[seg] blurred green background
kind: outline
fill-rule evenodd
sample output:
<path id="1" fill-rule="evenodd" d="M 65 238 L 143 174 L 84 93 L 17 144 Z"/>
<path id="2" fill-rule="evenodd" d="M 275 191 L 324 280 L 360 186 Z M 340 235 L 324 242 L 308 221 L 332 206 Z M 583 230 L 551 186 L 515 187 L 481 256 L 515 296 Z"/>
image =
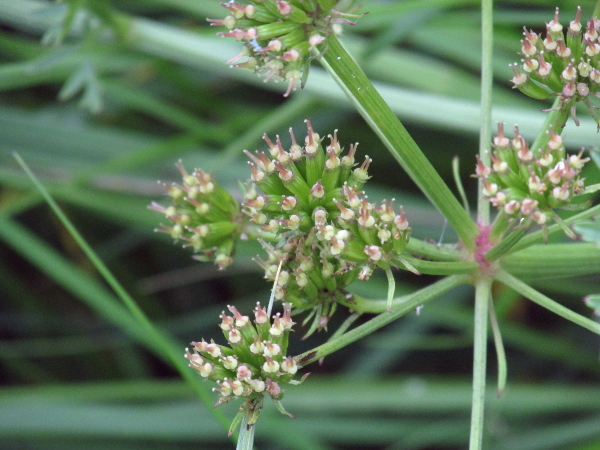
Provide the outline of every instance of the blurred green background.
<path id="1" fill-rule="evenodd" d="M 40 0 L 0 0 L 0 447 L 6 449 L 233 448 L 211 407 L 204 404 L 174 369 L 152 350 L 125 320 L 120 303 L 17 165 L 11 153 L 17 152 L 39 176 L 72 221 L 155 324 L 183 348 L 191 341 L 214 338 L 222 343 L 218 316 L 228 303 L 248 312 L 257 301 L 266 302 L 270 287 L 251 258 L 261 251 L 255 243 L 241 243 L 235 264 L 225 272 L 191 259 L 190 252 L 154 231 L 162 217 L 146 207 L 164 196 L 156 180 L 177 181 L 175 162 L 181 159 L 187 168 L 202 167 L 239 195 L 238 182 L 249 177 L 242 149 L 265 149 L 261 134 L 280 135 L 286 144 L 290 125 L 300 136 L 309 117 L 318 133 L 329 134 L 337 127 L 342 144 L 360 142 L 358 153 L 374 158 L 368 192 L 372 199 L 395 197 L 406 209 L 415 237 L 447 243 L 456 241 L 441 215 L 427 203 L 317 62 L 304 89 L 284 100 L 284 84 L 264 83 L 247 71 L 230 69 L 224 61 L 240 51 L 239 45 L 217 37 L 204 19 L 224 17 L 226 11 L 214 0 L 92 0 L 79 2 L 94 11 L 91 22 L 76 18 L 73 34 L 55 46 L 66 5 Z M 281 416 L 268 402 L 257 427 L 257 445 L 262 449 L 413 449 L 466 448 L 468 441 L 472 355 L 472 291 L 464 287 L 439 300 L 310 367 L 311 376 L 302 386 L 289 388 L 282 403 L 297 419 Z M 477 149 L 480 46 L 479 3 L 465 0 L 391 1 L 363 1 L 367 15 L 346 30 L 342 39 L 444 178 L 452 184 L 451 159 L 458 155 L 463 182 L 472 202 L 475 198 L 475 181 L 470 177 Z M 490 345 L 485 449 L 600 449 L 600 374 L 598 337 L 546 311 L 498 285 L 495 302 L 508 355 L 508 388 L 499 400 L 495 394 L 495 356 Z M 538 132 L 544 118 L 543 106 L 511 90 L 508 64 L 517 60 L 523 24 L 540 32 L 560 5 L 563 25 L 574 18 L 576 1 L 499 1 L 496 8 L 494 119 L 517 124 L 530 141 Z M 531 280 L 532 284 L 571 309 L 590 315 L 580 299 L 598 289 L 600 276 L 574 280 L 555 279 Z M 580 111 L 581 127 L 567 126 L 565 137 L 570 149 L 599 144 L 595 126 L 584 110 Z M 357 283 L 354 290 L 374 298 L 385 298 L 385 278 L 374 276 L 370 283 Z M 397 273 L 397 293 L 409 292 L 434 278 Z M 295 355 L 322 343 L 327 337 L 323 332 L 303 341 L 301 329 L 289 350 Z M 339 311 L 330 327 L 334 331 L 348 312 Z M 236 404 L 220 408 L 227 418 L 235 416 Z M 587 18 L 596 2 L 585 2 L 583 18 Z M 215 402 L 208 382 L 200 385 Z"/>

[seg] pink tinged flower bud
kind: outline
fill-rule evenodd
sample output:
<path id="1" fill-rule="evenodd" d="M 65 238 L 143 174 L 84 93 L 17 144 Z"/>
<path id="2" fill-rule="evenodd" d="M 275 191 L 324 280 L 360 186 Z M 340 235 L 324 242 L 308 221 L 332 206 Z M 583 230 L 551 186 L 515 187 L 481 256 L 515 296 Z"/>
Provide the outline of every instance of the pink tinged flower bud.
<path id="1" fill-rule="evenodd" d="M 276 160 L 275 165 L 275 166 L 278 170 L 280 179 L 284 182 L 291 182 L 295 179 L 295 175 L 293 171 L 286 169 L 282 164 L 277 161 Z"/>
<path id="2" fill-rule="evenodd" d="M 232 305 L 228 305 L 227 308 L 231 311 L 229 312 L 233 313 L 236 320 L 235 325 L 236 323 L 236 327 L 240 328 L 244 328 L 249 322 L 249 317 L 243 315 L 238 311 L 236 307 Z"/>
<path id="3" fill-rule="evenodd" d="M 366 155 L 365 157 L 365 161 L 362 163 L 360 167 L 356 169 L 352 172 L 354 177 L 361 182 L 365 182 L 369 179 L 368 172 L 369 167 L 371 162 L 373 160 Z"/>
<path id="4" fill-rule="evenodd" d="M 356 144 L 351 144 L 350 147 L 348 154 L 341 158 L 341 164 L 344 168 L 349 169 L 354 165 L 355 160 L 354 156 L 358 145 L 358 143 L 354 143 Z"/>
<path id="5" fill-rule="evenodd" d="M 561 186 L 557 186 L 552 190 L 552 194 L 555 199 L 562 201 L 567 201 L 570 197 L 570 187 L 568 183 Z"/>
<path id="6" fill-rule="evenodd" d="M 314 184 L 310 190 L 310 193 L 312 197 L 316 199 L 320 199 L 324 197 L 325 193 L 325 190 L 321 182 L 321 180 L 319 180 Z"/>
<path id="7" fill-rule="evenodd" d="M 576 87 L 574 81 L 569 81 L 563 88 L 562 92 L 561 93 L 563 97 L 569 98 L 573 97 L 576 92 Z"/>
<path id="8" fill-rule="evenodd" d="M 498 191 L 498 185 L 495 183 L 490 183 L 488 180 L 484 179 L 482 181 L 483 186 L 482 190 L 483 194 L 487 197 L 493 197 Z"/>
<path id="9" fill-rule="evenodd" d="M 276 233 L 280 230 L 280 225 L 278 221 L 274 219 L 270 219 L 268 223 L 262 226 L 262 230 L 269 233 Z"/>
<path id="10" fill-rule="evenodd" d="M 540 64 L 534 59 L 525 59 L 521 61 L 523 62 L 523 70 L 528 73 L 535 72 L 538 68 Z"/>
<path id="11" fill-rule="evenodd" d="M 528 180 L 528 187 L 531 193 L 540 193 L 544 192 L 547 188 L 547 187 L 536 174 L 531 174 L 530 178 Z"/>
<path id="12" fill-rule="evenodd" d="M 523 29 L 523 34 L 528 41 L 533 45 L 536 45 L 539 39 L 539 37 L 536 33 L 531 30 L 528 31 L 525 26 Z"/>
<path id="13" fill-rule="evenodd" d="M 557 42 L 553 40 L 552 36 L 548 33 L 547 33 L 546 37 L 543 41 L 543 45 L 546 51 L 549 52 L 553 52 L 556 50 L 557 46 Z"/>
<path id="14" fill-rule="evenodd" d="M 253 163 L 249 162 L 248 162 L 251 172 L 251 178 L 253 182 L 258 183 L 259 183 L 265 179 L 266 177 L 265 173 L 257 169 Z"/>
<path id="15" fill-rule="evenodd" d="M 332 255 L 339 255 L 345 249 L 346 245 L 346 244 L 343 240 L 339 240 L 335 235 L 331 239 L 331 246 L 330 251 Z"/>
<path id="16" fill-rule="evenodd" d="M 265 309 L 261 307 L 260 302 L 257 302 L 256 308 L 254 309 L 255 319 L 255 323 L 258 324 L 263 324 L 268 322 L 269 321 L 266 310 Z"/>
<path id="17" fill-rule="evenodd" d="M 380 247 L 375 245 L 369 245 L 371 246 L 366 245 L 364 249 L 364 253 L 369 257 L 369 260 L 376 262 L 382 259 L 383 255 L 383 254 Z"/>
<path id="18" fill-rule="evenodd" d="M 345 197 L 346 202 L 349 207 L 354 209 L 360 207 L 361 203 L 361 199 L 357 195 L 358 193 L 355 188 L 349 187 L 347 183 L 344 183 L 342 190 Z"/>
<path id="19" fill-rule="evenodd" d="M 273 360 L 270 356 L 265 356 L 266 361 L 263 365 L 262 367 L 263 371 L 269 374 L 273 374 L 277 372 L 279 370 L 280 366 L 278 362 Z"/>
<path id="20" fill-rule="evenodd" d="M 317 146 L 320 145 L 320 136 L 313 130 L 312 124 L 310 120 L 306 119 L 305 122 L 307 126 L 307 131 L 308 129 L 307 135 L 305 139 L 305 152 L 309 153 L 309 148 L 312 149 L 310 154 L 314 155 L 316 151 Z"/>
<path id="21" fill-rule="evenodd" d="M 568 158 L 568 165 L 573 169 L 578 172 L 582 170 L 583 166 L 591 159 L 589 158 L 581 158 L 583 154 L 583 149 L 579 154 L 575 155 L 570 155 Z"/>
<path id="22" fill-rule="evenodd" d="M 577 71 L 572 62 L 570 63 L 569 63 L 567 67 L 562 71 L 561 76 L 564 80 L 569 81 L 578 79 L 577 78 Z"/>
<path id="23" fill-rule="evenodd" d="M 539 210 L 535 210 L 531 215 L 532 218 L 537 224 L 542 225 L 546 223 L 548 218 L 547 219 L 547 215 L 543 212 Z"/>
<path id="24" fill-rule="evenodd" d="M 247 365 L 243 364 L 241 364 L 237 369 L 237 378 L 240 380 L 245 380 L 249 379 L 253 376 L 253 372 L 252 371 Z"/>
<path id="25" fill-rule="evenodd" d="M 485 165 L 479 156 L 480 155 L 476 155 L 477 162 L 475 172 L 476 172 L 476 176 L 482 178 L 488 177 L 491 173 L 491 169 Z"/>
<path id="26" fill-rule="evenodd" d="M 234 323 L 234 318 L 230 316 L 225 315 L 224 311 L 223 311 L 220 316 L 220 317 L 222 321 L 220 325 L 221 329 L 225 331 L 228 331 L 233 327 Z"/>
<path id="27" fill-rule="evenodd" d="M 189 366 L 192 367 L 196 367 L 201 365 L 204 364 L 205 360 L 197 353 L 191 353 L 187 347 L 185 350 L 184 357 L 190 362 Z"/>
<path id="28" fill-rule="evenodd" d="M 366 281 L 369 279 L 373 272 L 373 270 L 370 266 L 366 265 L 361 268 L 358 277 L 361 280 Z"/>
<path id="29" fill-rule="evenodd" d="M 228 334 L 228 339 L 231 344 L 236 344 L 241 342 L 242 340 L 242 335 L 239 330 L 235 329 L 230 330 Z"/>
<path id="30" fill-rule="evenodd" d="M 199 352 L 200 353 L 207 353 L 207 349 L 209 345 L 206 341 L 202 341 L 200 342 L 191 342 L 191 345 L 193 345 L 195 351 Z"/>
<path id="31" fill-rule="evenodd" d="M 499 159 L 496 152 L 492 152 L 491 156 L 490 154 L 490 158 L 492 161 L 492 169 L 495 173 L 500 174 L 505 174 L 509 172 L 509 168 L 508 163 Z"/>
<path id="32" fill-rule="evenodd" d="M 512 215 L 516 214 L 519 210 L 520 206 L 520 203 L 516 200 L 512 200 L 505 204 L 504 206 L 504 210 L 508 215 Z"/>
<path id="33" fill-rule="evenodd" d="M 250 344 L 249 348 L 252 354 L 261 355 L 263 354 L 264 349 L 264 345 L 262 341 L 260 341 L 260 336 L 254 336 L 254 343 Z"/>
<path id="34" fill-rule="evenodd" d="M 404 210 L 402 208 L 400 214 L 395 216 L 394 220 L 394 224 L 397 229 L 401 231 L 408 229 L 409 224 L 406 218 L 406 214 Z"/>
<path id="35" fill-rule="evenodd" d="M 585 97 L 589 95 L 590 91 L 589 86 L 585 83 L 577 83 L 576 88 L 576 89 L 578 93 L 581 97 Z"/>
<path id="36" fill-rule="evenodd" d="M 548 167 L 552 164 L 554 160 L 553 156 L 549 153 L 545 153 L 536 161 L 539 166 L 547 168 Z"/>
<path id="37" fill-rule="evenodd" d="M 549 170 L 546 175 L 548 179 L 552 184 L 556 185 L 562 182 L 562 178 L 563 178 L 565 172 L 565 168 L 564 161 L 559 161 L 554 168 Z"/>
<path id="38" fill-rule="evenodd" d="M 297 160 L 301 159 L 303 155 L 302 148 L 297 142 L 292 128 L 290 126 L 289 131 L 291 138 L 292 144 L 289 150 L 289 152 L 293 160 Z"/>
<path id="39" fill-rule="evenodd" d="M 331 225 L 328 225 L 324 226 L 319 226 L 318 229 L 317 234 L 317 238 L 321 241 L 331 241 L 335 234 L 335 228 Z"/>
<path id="40" fill-rule="evenodd" d="M 201 376 L 205 378 L 208 378 L 213 372 L 215 367 L 214 364 L 210 363 L 211 362 L 207 362 L 201 366 L 196 368 Z"/>
<path id="41" fill-rule="evenodd" d="M 521 212 L 522 214 L 527 216 L 537 209 L 538 205 L 538 201 L 528 198 L 524 198 L 521 204 Z"/>
<path id="42" fill-rule="evenodd" d="M 368 229 L 373 227 L 375 223 L 375 219 L 371 213 L 372 206 L 368 202 L 366 197 L 364 197 L 359 212 L 358 224 L 363 228 L 367 228 Z"/>
<path id="43" fill-rule="evenodd" d="M 243 380 L 252 388 L 252 390 L 258 393 L 262 392 L 265 390 L 266 386 L 265 382 L 261 380 L 255 379 L 245 379 L 247 380 Z"/>
<path id="44" fill-rule="evenodd" d="M 577 65 L 577 69 L 580 76 L 585 77 L 589 77 L 591 72 L 593 68 L 590 63 L 590 60 L 585 61 L 582 59 L 580 63 Z"/>
<path id="45" fill-rule="evenodd" d="M 281 347 L 277 344 L 273 343 L 269 341 L 265 341 L 264 343 L 264 347 L 263 354 L 266 358 L 266 356 L 272 357 L 281 354 Z M 283 329 L 283 327 L 278 327 L 277 329 L 277 333 L 281 333 L 279 334 L 272 334 L 270 331 L 270 335 L 274 336 L 278 336 L 284 331 L 280 331 L 280 328 Z"/>
<path id="46" fill-rule="evenodd" d="M 489 199 L 492 205 L 496 207 L 502 207 L 506 204 L 507 198 L 506 193 L 502 191 L 499 191 L 495 196 L 495 197 Z"/>
<path id="47" fill-rule="evenodd" d="M 229 15 L 222 19 L 207 19 L 207 22 L 209 22 L 211 27 L 212 26 L 223 26 L 227 28 L 229 30 L 233 30 L 235 27 L 237 22 L 235 17 L 231 15 Z"/>
<path id="48" fill-rule="evenodd" d="M 510 140 L 505 136 L 504 127 L 504 122 L 498 122 L 497 125 L 497 135 L 493 140 L 493 146 L 498 149 L 504 149 L 509 147 L 510 145 Z"/>
<path id="49" fill-rule="evenodd" d="M 353 211 L 352 210 L 347 208 L 343 205 L 336 199 L 332 199 L 333 203 L 337 206 L 341 213 L 340 217 L 344 220 L 347 221 L 351 221 L 354 219 L 355 215 Z"/>
<path id="50" fill-rule="evenodd" d="M 319 207 L 315 209 L 313 213 L 313 217 L 314 221 L 317 226 L 324 226 L 327 220 L 327 218 L 328 214 L 326 209 L 321 207 Z M 320 182 L 318 182 L 313 188 L 320 184 Z"/>
<path id="51" fill-rule="evenodd" d="M 523 74 L 518 71 L 517 66 L 516 64 L 510 64 L 509 66 L 512 70 L 514 74 L 514 76 L 511 80 L 515 87 L 518 87 L 524 84 L 528 81 L 528 78 L 526 74 Z"/>
<path id="52" fill-rule="evenodd" d="M 282 371 L 287 373 L 293 375 L 298 372 L 298 367 L 293 357 L 286 357 L 282 363 L 281 366 Z"/>
<path id="53" fill-rule="evenodd" d="M 547 24 L 548 31 L 552 32 L 553 33 L 558 33 L 562 32 L 562 26 L 559 21 L 559 8 L 557 7 L 555 11 L 555 15 L 553 20 L 548 23 Z"/>
<path id="54" fill-rule="evenodd" d="M 520 41 L 521 43 L 521 48 L 522 54 L 526 56 L 526 57 L 530 57 L 536 54 L 537 50 L 537 49 L 529 40 L 525 39 Z"/>
<path id="55" fill-rule="evenodd" d="M 588 56 L 593 58 L 594 57 L 600 53 L 600 44 L 597 43 L 590 40 L 586 40 L 586 47 L 585 51 Z"/>
<path id="56" fill-rule="evenodd" d="M 549 129 L 548 132 L 550 136 L 550 138 L 548 144 L 548 148 L 552 151 L 561 150 L 563 147 L 563 138 L 552 129 Z"/>
<path id="57" fill-rule="evenodd" d="M 326 169 L 331 171 L 336 169 L 340 166 L 341 162 L 334 148 L 331 148 L 328 153 L 329 158 L 325 161 L 325 165 Z"/>
<path id="58" fill-rule="evenodd" d="M 560 58 L 564 59 L 568 59 L 572 57 L 572 52 L 570 48 L 566 46 L 563 40 L 561 39 L 557 39 L 557 44 L 556 53 Z"/>
<path id="59" fill-rule="evenodd" d="M 278 1 L 277 2 L 277 6 L 278 12 L 282 15 L 287 16 L 293 12 L 293 9 L 290 3 L 286 1 L 280 1 L 282 0 Z"/>
<path id="60" fill-rule="evenodd" d="M 393 204 L 395 199 L 393 199 L 388 204 L 388 200 L 383 200 L 381 206 L 376 208 L 379 215 L 379 220 L 384 223 L 391 223 L 393 220 L 395 215 L 394 208 Z"/>
<path id="61" fill-rule="evenodd" d="M 234 380 L 228 383 L 231 389 L 231 393 L 236 396 L 241 396 L 244 392 L 244 387 L 241 381 L 239 380 Z"/>
<path id="62" fill-rule="evenodd" d="M 279 149 L 277 145 L 272 142 L 266 133 L 263 134 L 263 139 L 267 144 L 269 148 L 269 152 L 272 157 L 276 157 L 279 153 Z M 245 152 L 249 157 L 250 155 L 251 154 Z"/>
<path id="63" fill-rule="evenodd" d="M 296 208 L 298 202 L 296 197 L 294 196 L 287 196 L 283 195 L 281 203 L 280 201 L 279 203 L 284 211 L 290 211 Z"/>
<path id="64" fill-rule="evenodd" d="M 600 70 L 596 69 L 593 69 L 590 73 L 590 79 L 594 82 L 598 84 L 600 84 Z"/>
<path id="65" fill-rule="evenodd" d="M 545 52 L 540 52 L 540 53 L 538 57 L 538 75 L 542 77 L 543 78 L 545 78 L 551 73 L 552 69 L 552 64 L 545 61 L 543 54 Z"/>
<path id="66" fill-rule="evenodd" d="M 286 330 L 291 330 L 295 322 L 293 322 L 291 318 L 291 314 L 292 304 L 290 303 L 283 303 L 283 316 L 280 321 Z"/>
<path id="67" fill-rule="evenodd" d="M 309 51 L 311 51 L 317 46 L 323 43 L 326 39 L 326 38 L 318 34 L 313 34 L 313 35 L 309 37 L 309 45 L 310 43 Z"/>
<path id="68" fill-rule="evenodd" d="M 527 164 L 531 163 L 534 159 L 534 154 L 529 150 L 528 145 L 526 141 L 523 141 L 523 143 L 522 147 L 518 150 L 517 155 L 517 156 L 519 160 L 522 164 Z"/>
<path id="69" fill-rule="evenodd" d="M 598 33 L 596 29 L 597 28 L 593 18 L 588 21 L 587 26 L 587 30 L 585 34 L 584 35 L 584 40 L 586 40 L 595 41 L 598 37 Z"/>
<path id="70" fill-rule="evenodd" d="M 382 228 L 378 230 L 377 236 L 381 243 L 381 245 L 383 245 L 390 240 L 392 235 L 391 231 L 386 228 Z"/>
<path id="71" fill-rule="evenodd" d="M 237 367 L 238 363 L 237 357 L 231 355 L 222 359 L 221 362 L 226 369 L 233 370 Z"/>
<path id="72" fill-rule="evenodd" d="M 581 19 L 581 14 L 582 12 L 581 7 L 578 6 L 577 11 L 576 18 L 572 21 L 570 23 L 569 28 L 569 32 L 576 34 L 580 33 L 582 29 L 582 25 L 580 21 Z"/>
<path id="73" fill-rule="evenodd" d="M 221 354 L 221 350 L 219 346 L 213 342 L 209 343 L 211 344 L 206 345 L 205 351 L 212 357 L 214 358 L 218 358 Z"/>
<path id="74" fill-rule="evenodd" d="M 272 397 L 276 397 L 280 396 L 283 392 L 278 383 L 270 379 L 267 379 L 266 382 L 267 386 L 266 389 Z"/>

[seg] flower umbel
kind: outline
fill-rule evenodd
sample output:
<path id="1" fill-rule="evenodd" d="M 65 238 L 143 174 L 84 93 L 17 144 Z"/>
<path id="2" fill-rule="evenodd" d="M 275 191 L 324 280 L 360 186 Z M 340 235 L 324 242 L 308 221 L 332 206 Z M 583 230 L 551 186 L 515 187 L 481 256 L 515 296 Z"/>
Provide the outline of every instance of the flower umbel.
<path id="1" fill-rule="evenodd" d="M 524 30 L 524 38 L 521 42 L 522 68 L 523 72 L 519 72 L 517 63 L 511 66 L 514 73 L 512 80 L 514 86 L 530 97 L 544 99 L 557 94 L 563 104 L 568 104 L 573 118 L 578 123 L 575 114 L 575 103 L 582 101 L 587 107 L 600 128 L 600 121 L 590 100 L 591 96 L 598 96 L 600 92 L 600 20 L 595 16 L 586 23 L 581 23 L 581 8 L 578 8 L 576 17 L 565 29 L 559 22 L 559 9 L 556 8 L 554 19 L 547 23 L 547 30 L 545 38 L 532 31 Z"/>
<path id="2" fill-rule="evenodd" d="M 148 208 L 163 213 L 170 222 L 171 226 L 162 225 L 156 231 L 168 234 L 175 240 L 181 240 L 185 242 L 183 246 L 192 248 L 195 253 L 199 253 L 198 260 L 214 261 L 221 270 L 232 263 L 232 254 L 236 242 L 242 231 L 240 220 L 239 205 L 231 195 L 217 183 L 211 175 L 198 168 L 190 175 L 179 162 L 177 166 L 183 178 L 182 184 L 174 183 L 170 185 L 161 182 L 172 202 L 170 206 L 166 207 L 154 202 Z"/>
<path id="3" fill-rule="evenodd" d="M 231 14 L 223 19 L 208 19 L 212 26 L 225 26 L 228 31 L 217 34 L 223 37 L 231 37 L 243 43 L 243 50 L 226 62 L 231 63 L 240 60 L 244 60 L 231 66 L 237 68 L 247 68 L 265 78 L 265 82 L 270 80 L 287 82 L 288 86 L 284 96 L 288 96 L 292 91 L 296 90 L 299 83 L 304 84 L 308 74 L 312 50 L 327 41 L 328 36 L 339 31 L 338 27 L 342 24 L 355 24 L 348 19 L 361 17 L 341 11 L 352 9 L 353 1 L 335 0 L 248 0 L 245 5 L 232 1 L 222 4 Z"/>
<path id="4" fill-rule="evenodd" d="M 590 158 L 582 158 L 583 150 L 577 155 L 567 155 L 561 136 L 549 130 L 550 138 L 546 148 L 530 150 L 528 144 L 520 134 L 518 127 L 515 127 L 514 138 L 510 139 L 504 135 L 504 123 L 498 123 L 498 134 L 494 140 L 490 166 L 486 166 L 479 157 L 476 168 L 476 176 L 482 180 L 484 194 L 487 200 L 509 217 L 515 219 L 528 218 L 543 226 L 554 217 L 553 209 L 565 207 L 571 203 L 573 196 L 582 192 L 584 188 L 583 180 L 579 175 L 584 165 Z"/>
<path id="5" fill-rule="evenodd" d="M 315 321 L 309 334 L 317 328 L 325 328 L 338 303 L 347 302 L 350 297 L 345 288 L 357 278 L 367 280 L 377 266 L 388 271 L 391 263 L 404 252 L 411 231 L 403 209 L 395 209 L 394 200 L 377 204 L 369 202 L 362 188 L 369 178 L 368 171 L 371 160 L 368 156 L 356 168 L 355 155 L 358 144 L 353 144 L 345 156 L 336 132 L 328 136 L 329 144 L 323 146 L 323 139 L 314 131 L 310 122 L 306 120 L 308 132 L 301 146 L 290 129 L 292 145 L 286 152 L 278 136 L 274 142 L 265 135 L 265 140 L 269 147 L 269 156 L 263 152 L 246 153 L 251 160 L 249 164 L 252 172 L 251 182 L 242 209 L 265 233 L 272 233 L 283 238 L 277 245 L 261 241 L 268 255 L 267 260 L 257 259 L 265 270 L 265 277 L 273 281 L 281 261 L 282 267 L 275 291 L 275 298 L 291 302 L 296 308 L 315 309 Z"/>
<path id="6" fill-rule="evenodd" d="M 191 342 L 192 352 L 186 347 L 185 356 L 191 367 L 207 380 L 214 381 L 218 386 L 212 390 L 221 393 L 215 407 L 242 396 L 245 400 L 230 430 L 231 434 L 242 415 L 251 411 L 254 419 L 250 425 L 254 424 L 258 418 L 264 395 L 269 394 L 280 412 L 293 417 L 284 410 L 280 402 L 283 397 L 282 384 L 300 384 L 306 376 L 299 380 L 293 380 L 299 368 L 294 358 L 286 355 L 290 331 L 294 324 L 291 318 L 291 304 L 283 303 L 283 315 L 277 313 L 270 319 L 266 311 L 258 302 L 254 312 L 255 319 L 251 321 L 249 317 L 241 314 L 235 306 L 228 306 L 229 311 L 234 315 L 229 316 L 222 312 L 220 326 L 229 346 L 218 345 L 213 341 Z"/>

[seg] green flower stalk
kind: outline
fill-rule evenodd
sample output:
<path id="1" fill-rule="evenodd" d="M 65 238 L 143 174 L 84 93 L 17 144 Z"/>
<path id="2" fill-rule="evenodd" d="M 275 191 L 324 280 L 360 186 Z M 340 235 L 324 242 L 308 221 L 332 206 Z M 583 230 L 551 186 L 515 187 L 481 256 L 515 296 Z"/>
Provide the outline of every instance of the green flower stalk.
<path id="1" fill-rule="evenodd" d="M 296 308 L 316 310 L 315 321 L 311 330 L 325 328 L 338 303 L 347 301 L 350 297 L 345 288 L 357 279 L 368 280 L 375 268 L 379 267 L 389 272 L 391 262 L 403 254 L 411 232 L 406 216 L 402 208 L 396 209 L 393 200 L 375 204 L 369 202 L 361 189 L 369 178 L 368 169 L 372 160 L 367 156 L 361 165 L 355 168 L 355 156 L 358 144 L 352 145 L 345 156 L 337 136 L 337 130 L 329 137 L 329 145 L 322 146 L 323 139 L 313 129 L 310 121 L 306 121 L 308 132 L 303 145 L 298 143 L 290 128 L 292 147 L 285 151 L 278 136 L 275 144 L 265 134 L 270 156 L 262 152 L 246 153 L 250 159 L 249 165 L 252 172 L 251 184 L 246 194 L 242 209 L 263 232 L 284 238 L 280 246 L 261 241 L 268 255 L 267 260 L 257 259 L 265 270 L 265 278 L 276 282 L 275 298 L 291 302 Z M 281 263 L 279 278 L 275 278 Z"/>
<path id="2" fill-rule="evenodd" d="M 265 78 L 265 82 L 272 79 L 276 82 L 285 81 L 288 85 L 284 96 L 288 96 L 292 91 L 296 90 L 299 83 L 304 84 L 308 75 L 312 51 L 320 44 L 326 43 L 328 36 L 334 33 L 339 33 L 341 24 L 355 24 L 348 19 L 361 17 L 343 12 L 352 9 L 353 1 L 339 0 L 249 0 L 245 6 L 233 1 L 221 4 L 231 13 L 223 19 L 208 19 L 212 26 L 224 26 L 228 31 L 217 34 L 223 37 L 231 37 L 243 43 L 243 50 L 226 62 L 231 63 L 244 60 L 231 66 L 235 68 L 246 68 Z"/>
<path id="3" fill-rule="evenodd" d="M 148 208 L 164 214 L 171 224 L 167 226 L 162 224 L 156 231 L 168 234 L 176 241 L 180 240 L 185 242 L 183 246 L 192 248 L 194 252 L 199 254 L 196 258 L 203 261 L 213 261 L 222 270 L 233 262 L 232 255 L 237 240 L 243 230 L 238 203 L 230 194 L 217 183 L 211 175 L 198 168 L 190 175 L 179 162 L 177 166 L 183 178 L 182 184 L 174 183 L 170 185 L 161 182 L 172 202 L 170 206 L 166 207 L 154 202 Z"/>
<path id="4" fill-rule="evenodd" d="M 267 394 L 272 398 L 279 411 L 293 418 L 281 405 L 284 390 L 280 387 L 284 384 L 300 384 L 308 374 L 300 380 L 294 380 L 299 368 L 294 358 L 286 355 L 290 333 L 294 324 L 291 318 L 291 304 L 283 303 L 283 316 L 279 312 L 270 319 L 266 311 L 258 302 L 254 312 L 254 321 L 240 313 L 235 306 L 227 306 L 233 316 L 229 316 L 222 312 L 220 326 L 228 342 L 227 346 L 217 344 L 213 341 L 192 342 L 192 353 L 187 347 L 184 355 L 191 367 L 207 380 L 215 382 L 218 386 L 212 389 L 220 395 L 215 408 L 236 398 L 244 398 L 244 402 L 230 429 L 230 436 L 245 414 L 252 411 L 252 421 L 247 424 L 251 427 L 258 419 L 263 399 Z"/>
<path id="5" fill-rule="evenodd" d="M 600 92 L 600 20 L 595 16 L 585 24 L 581 23 L 581 8 L 578 8 L 576 17 L 565 30 L 559 20 L 559 9 L 556 8 L 554 19 L 547 24 L 546 37 L 541 36 L 534 32 L 525 30 L 520 53 L 523 57 L 520 72 L 516 63 L 511 66 L 514 73 L 513 86 L 532 98 L 543 99 L 556 95 L 560 97 L 562 105 L 568 105 L 572 116 L 578 125 L 575 115 L 575 104 L 582 101 L 587 107 L 600 128 L 600 120 L 590 100 L 591 96 L 598 96 Z"/>
<path id="6" fill-rule="evenodd" d="M 504 123 L 498 123 L 498 133 L 493 142 L 494 149 L 491 153 L 491 162 L 488 166 L 478 157 L 475 176 L 482 180 L 484 196 L 493 206 L 502 211 L 511 219 L 527 219 L 543 226 L 549 221 L 556 217 L 552 210 L 568 206 L 575 195 L 580 194 L 584 188 L 584 180 L 579 176 L 588 158 L 582 158 L 583 150 L 577 155 L 567 155 L 562 137 L 550 129 L 548 144 L 543 148 L 531 150 L 528 144 L 520 134 L 518 127 L 515 127 L 514 138 L 510 139 L 504 135 Z"/>

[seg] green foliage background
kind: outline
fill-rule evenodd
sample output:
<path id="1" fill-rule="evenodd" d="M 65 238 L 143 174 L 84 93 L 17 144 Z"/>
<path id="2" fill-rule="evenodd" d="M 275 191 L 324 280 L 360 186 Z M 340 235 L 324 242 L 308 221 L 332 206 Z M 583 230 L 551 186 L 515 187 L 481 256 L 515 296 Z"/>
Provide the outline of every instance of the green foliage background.
<path id="1" fill-rule="evenodd" d="M 238 192 L 237 182 L 249 176 L 241 149 L 265 149 L 261 134 L 280 134 L 286 143 L 290 125 L 300 134 L 308 117 L 321 135 L 337 129 L 344 146 L 359 141 L 359 154 L 373 157 L 371 198 L 395 197 L 405 208 L 416 237 L 454 242 L 452 230 L 444 230 L 444 219 L 422 197 L 318 63 L 313 66 L 306 89 L 283 100 L 284 86 L 263 82 L 246 71 L 229 69 L 224 61 L 240 51 L 236 43 L 216 37 L 204 18 L 224 16 L 224 9 L 212 0 L 125 0 L 80 2 L 96 8 L 121 39 L 110 39 L 110 26 L 66 39 L 62 46 L 40 46 L 41 35 L 63 15 L 65 6 L 40 0 L 0 0 L 0 442 L 1 448 L 221 448 L 232 446 L 218 418 L 234 416 L 235 405 L 226 405 L 217 417 L 144 337 L 13 160 L 12 152 L 18 152 L 49 189 L 73 222 L 154 323 L 183 349 L 190 340 L 221 338 L 218 313 L 232 302 L 243 311 L 268 298 L 270 287 L 251 258 L 260 251 L 254 243 L 241 243 L 235 265 L 224 273 L 191 259 L 191 253 L 152 231 L 162 218 L 145 207 L 164 193 L 155 180 L 177 180 L 176 161 L 211 171 L 222 184 Z M 284 405 L 297 419 L 281 416 L 268 403 L 256 429 L 259 448 L 322 449 L 367 448 L 463 448 L 468 444 L 472 358 L 472 292 L 465 287 L 311 367 L 308 381 L 285 392 Z M 470 177 L 477 148 L 480 44 L 478 1 L 384 1 L 364 1 L 367 14 L 341 38 L 446 180 L 452 184 L 451 159 L 459 155 L 464 186 L 474 202 L 476 182 Z M 598 337 L 524 300 L 506 288 L 498 288 L 494 298 L 508 355 L 508 389 L 499 400 L 493 391 L 494 358 L 490 355 L 485 447 L 502 449 L 600 448 L 600 374 Z M 499 2 L 496 9 L 494 119 L 517 124 L 529 140 L 536 135 L 544 119 L 540 105 L 510 89 L 508 64 L 516 60 L 523 25 L 540 30 L 553 15 L 554 1 Z M 570 308 L 589 315 L 581 297 L 598 291 L 599 275 L 573 281 L 557 278 L 532 280 L 532 284 Z M 569 124 L 565 134 L 569 148 L 599 144 L 595 126 L 582 109 L 579 129 Z M 411 291 L 434 278 L 397 273 L 397 294 Z M 385 299 L 386 286 L 383 276 L 358 285 L 355 292 Z M 324 341 L 323 333 L 301 342 L 302 329 L 289 351 L 299 354 Z M 577 2 L 559 0 L 564 24 L 573 18 Z M 199 384 L 208 398 L 217 401 L 207 382 Z M 338 313 L 331 328 L 340 325 L 343 314 Z M 594 8 L 592 2 L 584 7 L 584 18 Z"/>

